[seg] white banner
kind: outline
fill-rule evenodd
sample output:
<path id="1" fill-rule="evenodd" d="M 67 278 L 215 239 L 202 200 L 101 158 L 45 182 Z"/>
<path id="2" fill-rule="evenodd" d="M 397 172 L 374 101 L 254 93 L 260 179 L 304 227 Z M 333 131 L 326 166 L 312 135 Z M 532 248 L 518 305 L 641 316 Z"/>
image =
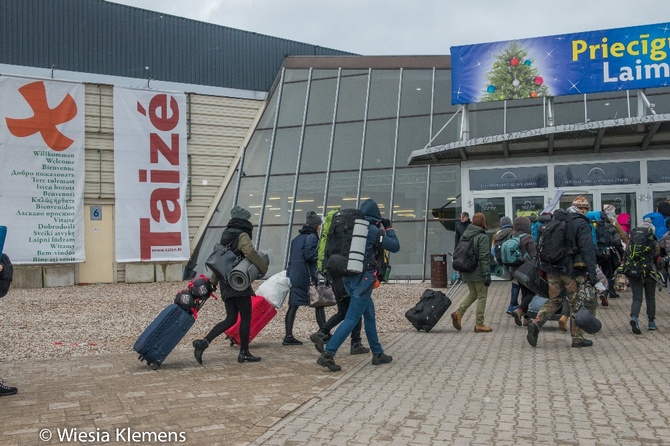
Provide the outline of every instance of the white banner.
<path id="1" fill-rule="evenodd" d="M 187 155 L 186 94 L 128 89 L 114 87 L 114 143 L 116 212 L 115 210 L 116 262 L 157 261 L 183 261 L 189 258 L 189 239 L 185 197 L 188 177 Z"/>
<path id="2" fill-rule="evenodd" d="M 85 261 L 84 238 L 83 198 L 85 176 L 84 147 L 85 128 L 84 89 L 82 84 L 1 76 L 0 81 L 0 224 L 9 227 L 4 249 L 15 264 L 68 263 Z"/>

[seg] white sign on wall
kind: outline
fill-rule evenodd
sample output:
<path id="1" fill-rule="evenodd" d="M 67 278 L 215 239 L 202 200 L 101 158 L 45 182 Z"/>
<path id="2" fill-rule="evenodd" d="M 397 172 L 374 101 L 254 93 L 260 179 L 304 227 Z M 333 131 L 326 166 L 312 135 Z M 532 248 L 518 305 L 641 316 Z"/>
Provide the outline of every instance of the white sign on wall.
<path id="1" fill-rule="evenodd" d="M 82 84 L 1 76 L 0 81 L 0 225 L 8 226 L 8 234 L 4 249 L 15 264 L 69 263 L 85 261 L 83 222 L 84 158 L 85 115 L 84 106 L 84 88 Z"/>
<path id="2" fill-rule="evenodd" d="M 188 178 L 186 136 L 186 94 L 131 89 L 114 87 L 114 168 L 116 205 L 115 210 L 116 262 L 156 261 L 179 261 L 188 260 L 190 253 L 185 197 Z"/>

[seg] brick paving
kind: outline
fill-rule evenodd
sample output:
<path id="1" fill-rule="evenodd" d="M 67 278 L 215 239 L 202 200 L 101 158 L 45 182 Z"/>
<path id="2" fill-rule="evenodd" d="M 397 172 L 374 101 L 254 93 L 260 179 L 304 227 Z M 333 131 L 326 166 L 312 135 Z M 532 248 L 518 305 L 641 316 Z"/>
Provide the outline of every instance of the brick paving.
<path id="1" fill-rule="evenodd" d="M 569 335 L 558 330 L 556 322 L 549 322 L 541 332 L 537 348 L 528 346 L 524 331 L 504 312 L 509 298 L 509 283 L 495 283 L 491 286 L 486 321 L 495 330 L 491 333 L 474 333 L 474 306 L 464 315 L 462 332 L 454 330 L 447 315 L 431 333 L 415 332 L 408 323 L 407 331 L 382 334 L 382 343 L 395 360 L 390 364 L 372 367 L 369 355 L 349 356 L 346 342 L 336 359 L 344 371 L 332 374 L 314 363 L 318 355 L 311 344 L 285 348 L 279 341 L 253 343 L 253 352 L 263 357 L 261 364 L 236 363 L 237 349 L 219 341 L 205 352 L 205 366 L 198 366 L 186 345 L 174 351 L 158 371 L 149 370 L 133 353 L 0 363 L 0 376 L 19 388 L 19 395 L 0 398 L 1 445 L 61 444 L 59 432 L 79 433 L 79 444 L 162 444 L 216 445 L 287 445 L 310 444 L 357 445 L 670 445 L 670 304 L 666 289 L 657 294 L 657 332 L 647 331 L 643 304 L 642 335 L 632 335 L 628 321 L 630 291 L 597 310 L 604 329 L 591 337 L 593 348 L 571 349 Z M 44 442 L 38 437 L 43 429 L 51 431 L 52 440 Z M 452 312 L 466 293 L 463 287 L 452 306 Z"/>

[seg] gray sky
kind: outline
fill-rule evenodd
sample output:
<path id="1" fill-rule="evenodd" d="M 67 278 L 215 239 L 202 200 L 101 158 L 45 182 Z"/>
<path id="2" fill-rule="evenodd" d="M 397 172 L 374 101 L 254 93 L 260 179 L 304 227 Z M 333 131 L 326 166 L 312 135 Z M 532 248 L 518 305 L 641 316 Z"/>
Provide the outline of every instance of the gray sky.
<path id="1" fill-rule="evenodd" d="M 113 2 L 231 27 L 365 55 L 449 55 L 451 46 L 527 38 L 659 23 L 670 21 L 670 1 L 665 0 L 502 0 L 196 0 L 114 0 Z"/>

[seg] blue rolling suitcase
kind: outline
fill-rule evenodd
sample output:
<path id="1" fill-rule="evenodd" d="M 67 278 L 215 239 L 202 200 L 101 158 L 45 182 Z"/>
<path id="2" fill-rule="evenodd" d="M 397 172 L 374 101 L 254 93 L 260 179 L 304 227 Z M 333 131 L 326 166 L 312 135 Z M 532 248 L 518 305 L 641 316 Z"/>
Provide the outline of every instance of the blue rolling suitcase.
<path id="1" fill-rule="evenodd" d="M 194 315 L 176 304 L 171 304 L 162 311 L 151 324 L 147 327 L 134 344 L 133 348 L 139 355 L 139 360 L 142 361 L 146 360 L 148 366 L 154 370 L 158 369 L 169 354 L 176 346 L 193 325 L 195 321 Z"/>

